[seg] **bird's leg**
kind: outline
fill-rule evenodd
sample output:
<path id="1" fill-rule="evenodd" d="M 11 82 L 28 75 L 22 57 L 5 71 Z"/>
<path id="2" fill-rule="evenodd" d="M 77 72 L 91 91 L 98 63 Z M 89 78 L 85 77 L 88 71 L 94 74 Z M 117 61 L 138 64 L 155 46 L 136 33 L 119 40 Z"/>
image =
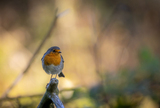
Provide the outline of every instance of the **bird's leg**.
<path id="1" fill-rule="evenodd" d="M 57 75 L 57 73 L 55 77 L 56 79 Z"/>
<path id="2" fill-rule="evenodd" d="M 51 76 L 50 81 L 52 78 L 53 74 L 51 74 Z"/>

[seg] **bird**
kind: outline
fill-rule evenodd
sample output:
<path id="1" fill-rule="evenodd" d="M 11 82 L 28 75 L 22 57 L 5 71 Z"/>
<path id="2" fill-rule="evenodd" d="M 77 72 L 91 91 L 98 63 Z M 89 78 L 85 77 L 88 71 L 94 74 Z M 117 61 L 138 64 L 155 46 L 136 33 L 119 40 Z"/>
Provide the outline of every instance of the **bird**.
<path id="1" fill-rule="evenodd" d="M 44 54 L 41 60 L 42 61 L 42 65 L 43 69 L 47 74 L 51 74 L 51 78 L 52 80 L 52 76 L 55 74 L 56 74 L 55 78 L 57 77 L 57 73 L 59 77 L 65 77 L 65 76 L 62 71 L 64 66 L 64 62 L 63 57 L 62 57 L 60 48 L 58 46 L 54 46 L 50 48 L 44 53 Z"/>

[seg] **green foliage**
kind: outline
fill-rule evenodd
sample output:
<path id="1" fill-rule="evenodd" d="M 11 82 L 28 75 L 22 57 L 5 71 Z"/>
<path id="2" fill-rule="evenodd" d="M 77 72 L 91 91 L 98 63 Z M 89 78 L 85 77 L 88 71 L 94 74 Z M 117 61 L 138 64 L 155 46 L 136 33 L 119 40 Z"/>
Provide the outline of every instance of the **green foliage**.
<path id="1" fill-rule="evenodd" d="M 100 84 L 92 88 L 89 93 L 90 93 L 90 97 L 94 99 L 95 102 L 97 107 L 107 103 L 110 107 L 119 108 L 125 108 L 123 107 L 132 108 L 138 106 L 143 100 L 145 96 L 149 96 L 150 97 L 156 102 L 160 102 L 159 96 L 160 96 L 159 90 L 160 86 L 160 78 L 158 78 L 160 75 L 160 62 L 158 58 L 154 57 L 148 49 L 141 49 L 139 53 L 139 60 L 140 64 L 137 68 L 130 70 L 132 69 L 124 69 L 115 74 L 106 74 L 104 80 L 103 84 Z"/>

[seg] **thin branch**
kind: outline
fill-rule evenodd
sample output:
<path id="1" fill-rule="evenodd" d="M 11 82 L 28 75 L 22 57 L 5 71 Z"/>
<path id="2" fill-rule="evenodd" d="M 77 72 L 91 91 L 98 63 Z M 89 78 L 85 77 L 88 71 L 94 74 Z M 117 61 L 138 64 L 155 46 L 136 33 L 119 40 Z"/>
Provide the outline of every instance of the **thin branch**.
<path id="1" fill-rule="evenodd" d="M 20 80 L 23 76 L 28 70 L 35 59 L 35 58 L 44 44 L 51 34 L 53 30 L 53 29 L 56 25 L 56 22 L 58 18 L 59 17 L 64 16 L 62 15 L 66 14 L 66 11 L 63 12 L 57 15 L 57 13 L 58 9 L 56 9 L 55 13 L 55 17 L 48 32 L 44 38 L 39 46 L 30 60 L 26 68 L 23 72 L 19 74 L 17 78 L 15 80 L 9 87 L 5 92 L 4 94 L 3 92 L 2 98 L 7 97 L 9 93 L 13 88 Z M 67 11 L 68 13 L 68 10 Z"/>
<path id="2" fill-rule="evenodd" d="M 8 100 L 6 101 L 13 100 L 23 98 L 29 98 L 27 97 L 31 98 L 36 97 L 40 97 L 44 95 L 42 94 L 36 94 L 34 95 L 27 95 L 14 97 L 10 97 L 0 98 L 0 103 L 1 101 L 5 101 Z"/>
<path id="3" fill-rule="evenodd" d="M 97 32 L 95 28 L 96 28 L 95 25 L 95 23 L 96 19 L 93 19 L 93 18 L 97 17 L 94 15 L 96 14 L 92 14 L 92 19 L 93 31 L 93 38 L 94 38 L 96 39 L 93 45 L 93 47 L 92 51 L 94 59 L 96 71 L 97 75 L 102 79 L 100 80 L 103 80 L 103 76 L 101 72 L 102 71 L 100 67 L 101 65 L 101 57 L 98 52 L 99 52 L 99 48 L 101 47 L 101 43 L 102 44 L 104 39 L 106 35 L 104 35 L 104 32 L 109 32 L 111 25 L 112 21 L 113 23 L 115 19 L 113 17 L 115 13 L 113 12 L 108 19 L 104 22 L 103 21 L 102 28 L 101 27 L 100 31 Z M 96 4 L 95 0 L 93 5 L 94 7 L 92 10 L 93 13 L 95 12 L 94 9 L 96 5 Z"/>
<path id="4" fill-rule="evenodd" d="M 32 95 L 26 95 L 14 97 L 8 97 L 0 98 L 0 102 L 4 101 L 8 101 L 13 100 L 24 98 L 29 98 L 40 97 L 44 95 L 42 94 L 36 94 Z M 73 91 L 79 89 L 79 87 L 75 88 L 66 88 L 59 91 L 59 93 L 61 93 L 65 91 Z"/>
<path id="5" fill-rule="evenodd" d="M 66 88 L 59 91 L 60 94 L 65 91 L 74 91 L 81 88 L 78 87 L 76 88 Z"/>
<path id="6" fill-rule="evenodd" d="M 133 38 L 130 36 L 128 40 L 125 41 L 127 41 L 126 44 L 122 49 L 120 53 L 119 58 L 117 62 L 117 67 L 116 65 L 117 69 L 120 69 L 120 66 L 122 58 L 125 52 L 125 49 L 129 49 L 127 48 L 129 47 L 131 43 Z"/>

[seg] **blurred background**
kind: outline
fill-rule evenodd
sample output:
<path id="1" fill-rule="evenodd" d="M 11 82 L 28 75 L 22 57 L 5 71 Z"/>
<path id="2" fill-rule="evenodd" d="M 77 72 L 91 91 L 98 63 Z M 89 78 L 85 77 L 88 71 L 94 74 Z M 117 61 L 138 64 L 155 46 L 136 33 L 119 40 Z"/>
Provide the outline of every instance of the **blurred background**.
<path id="1" fill-rule="evenodd" d="M 2 96 L 10 86 L 14 82 L 18 75 L 24 71 L 34 53 L 41 43 L 48 32 L 55 16 L 55 9 L 58 8 L 58 14 L 66 10 L 70 11 L 63 16 L 58 18 L 56 25 L 52 33 L 40 50 L 28 71 L 23 76 L 8 94 L 9 99 L 0 98 L 0 107 L 5 108 L 33 108 L 37 107 L 45 91 L 46 84 L 50 81 L 50 75 L 46 74 L 42 68 L 41 63 L 41 58 L 47 49 L 53 46 L 59 46 L 61 49 L 63 57 L 65 62 L 63 72 L 65 74 L 65 78 L 58 78 L 59 82 L 58 87 L 60 91 L 59 96 L 66 108 L 160 108 L 160 41 L 160 1 L 156 0 L 1 0 L 0 3 L 0 95 Z"/>

